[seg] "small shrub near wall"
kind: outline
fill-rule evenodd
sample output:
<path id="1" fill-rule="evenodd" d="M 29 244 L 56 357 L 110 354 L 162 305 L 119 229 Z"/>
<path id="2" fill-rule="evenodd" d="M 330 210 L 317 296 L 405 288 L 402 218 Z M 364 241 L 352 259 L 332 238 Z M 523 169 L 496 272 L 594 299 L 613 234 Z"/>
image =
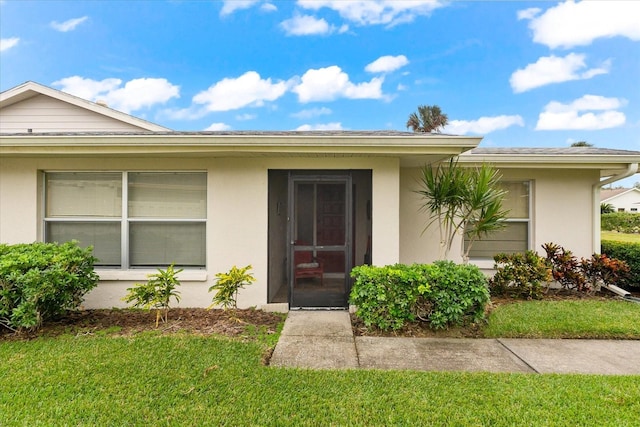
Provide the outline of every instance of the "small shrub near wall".
<path id="1" fill-rule="evenodd" d="M 368 326 L 372 326 L 384 330 L 399 330 L 407 323 L 415 321 L 427 321 L 432 328 L 445 328 L 451 325 L 460 325 L 470 321 L 482 320 L 489 297 L 487 279 L 477 267 L 470 265 L 458 265 L 448 261 L 439 261 L 433 264 L 415 264 L 410 266 L 399 264 L 385 267 L 367 266 L 356 267 L 352 271 L 352 275 L 355 279 L 351 294 L 350 302 L 357 306 L 356 315 Z"/>
<path id="2" fill-rule="evenodd" d="M 38 328 L 44 321 L 54 319 L 79 306 L 85 294 L 97 285 L 98 277 L 94 270 L 93 265 L 96 259 L 92 255 L 92 249 L 82 249 L 73 241 L 65 244 L 42 243 L 7 245 L 0 245 L 0 326 L 14 330 Z"/>
<path id="3" fill-rule="evenodd" d="M 622 281 L 621 286 L 629 289 L 636 290 L 640 289 L 640 243 L 635 243 L 611 241 L 604 240 L 601 244 L 601 253 L 613 258 L 626 262 L 630 269 L 629 277 L 625 280 Z M 640 217 L 638 214 L 633 214 L 635 215 Z"/>

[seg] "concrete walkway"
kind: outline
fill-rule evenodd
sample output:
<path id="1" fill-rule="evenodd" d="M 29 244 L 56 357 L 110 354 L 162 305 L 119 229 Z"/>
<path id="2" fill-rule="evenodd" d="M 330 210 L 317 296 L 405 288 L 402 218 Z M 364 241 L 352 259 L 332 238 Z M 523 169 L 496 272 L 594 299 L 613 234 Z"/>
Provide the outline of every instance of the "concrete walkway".
<path id="1" fill-rule="evenodd" d="M 438 371 L 477 371 L 535 373 L 629 374 L 640 375 L 640 340 L 495 339 L 419 338 L 353 337 L 349 314 L 345 311 L 290 311 L 278 343 L 272 356 L 271 366 L 322 369 L 392 369 Z"/>

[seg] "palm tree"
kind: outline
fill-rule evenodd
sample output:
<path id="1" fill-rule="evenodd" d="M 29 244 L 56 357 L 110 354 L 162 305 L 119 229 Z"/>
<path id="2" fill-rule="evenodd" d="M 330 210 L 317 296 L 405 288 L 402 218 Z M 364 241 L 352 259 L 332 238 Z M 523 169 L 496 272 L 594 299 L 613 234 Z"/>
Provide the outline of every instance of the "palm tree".
<path id="1" fill-rule="evenodd" d="M 431 218 L 425 229 L 435 222 L 438 222 L 440 235 L 440 259 L 448 259 L 455 236 L 467 237 L 468 242 L 466 250 L 463 238 L 461 244 L 461 253 L 463 261 L 467 264 L 472 244 L 483 237 L 505 227 L 508 211 L 503 209 L 502 204 L 506 192 L 499 187 L 501 176 L 494 168 L 484 163 L 478 168 L 462 168 L 452 157 L 448 165 L 440 164 L 435 166 L 427 165 L 423 167 L 420 179 L 421 188 L 417 192 L 423 200 L 422 209 L 430 214 Z"/>
<path id="2" fill-rule="evenodd" d="M 418 106 L 418 111 L 411 114 L 410 115 L 406 124 L 406 128 L 410 128 L 415 132 L 429 133 L 432 132 L 440 132 L 443 127 L 447 125 L 448 121 L 447 115 L 443 114 L 439 106 L 435 105 L 431 106 L 427 105 Z"/>
<path id="3" fill-rule="evenodd" d="M 589 143 L 585 141 L 578 141 L 571 144 L 571 147 L 593 147 L 593 144 Z"/>
<path id="4" fill-rule="evenodd" d="M 601 214 L 615 213 L 615 208 L 612 204 L 606 203 L 601 203 L 600 208 Z"/>

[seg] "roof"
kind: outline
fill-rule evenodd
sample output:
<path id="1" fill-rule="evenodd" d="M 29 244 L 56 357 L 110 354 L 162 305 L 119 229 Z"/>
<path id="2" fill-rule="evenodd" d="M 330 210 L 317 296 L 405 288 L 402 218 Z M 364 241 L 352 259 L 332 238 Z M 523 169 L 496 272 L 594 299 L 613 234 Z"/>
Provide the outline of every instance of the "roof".
<path id="1" fill-rule="evenodd" d="M 495 164 L 501 168 L 528 168 L 571 169 L 593 169 L 600 170 L 600 177 L 607 177 L 624 173 L 632 165 L 640 163 L 640 151 L 613 149 L 593 147 L 534 148 L 491 148 L 479 147 L 468 151 L 458 157 L 460 162 L 472 165 L 484 163 Z"/>
<path id="2" fill-rule="evenodd" d="M 481 155 L 500 155 L 504 156 L 511 155 L 529 156 L 534 155 L 557 155 L 561 156 L 584 155 L 592 156 L 605 155 L 630 155 L 640 156 L 640 151 L 623 150 L 619 149 L 613 149 L 594 147 L 573 147 L 551 148 L 523 148 L 517 147 L 513 148 L 497 147 L 489 148 L 481 147 L 477 147 L 466 154 Z"/>
<path id="3" fill-rule="evenodd" d="M 600 190 L 600 196 L 601 202 L 605 203 L 613 199 L 615 199 L 625 194 L 630 193 L 635 193 L 640 197 L 640 189 L 633 187 L 635 188 L 624 188 L 606 189 L 604 188 Z"/>
<path id="4" fill-rule="evenodd" d="M 149 131 L 169 131 L 169 129 L 164 127 L 108 107 L 100 104 L 83 99 L 56 89 L 51 88 L 32 81 L 29 81 L 0 93 L 0 109 L 39 95 L 44 95 L 76 106 L 137 127 Z"/>

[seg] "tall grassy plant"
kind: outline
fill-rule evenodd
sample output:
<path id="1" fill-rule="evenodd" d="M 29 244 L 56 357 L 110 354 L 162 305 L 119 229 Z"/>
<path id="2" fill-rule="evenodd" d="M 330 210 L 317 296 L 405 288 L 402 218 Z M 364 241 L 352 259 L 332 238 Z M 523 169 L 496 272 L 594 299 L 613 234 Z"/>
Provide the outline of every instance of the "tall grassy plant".
<path id="1" fill-rule="evenodd" d="M 464 235 L 469 239 L 465 250 L 464 239 L 461 239 L 461 255 L 466 264 L 474 241 L 503 228 L 509 211 L 503 209 L 502 205 L 506 192 L 499 187 L 501 176 L 491 165 L 483 164 L 478 168 L 465 169 L 459 166 L 458 161 L 452 158 L 447 165 L 441 163 L 436 166 L 427 165 L 421 170 L 420 189 L 416 191 L 423 199 L 421 210 L 428 212 L 431 218 L 425 229 L 438 221 L 440 242 L 440 260 L 448 259 L 455 237 Z"/>

